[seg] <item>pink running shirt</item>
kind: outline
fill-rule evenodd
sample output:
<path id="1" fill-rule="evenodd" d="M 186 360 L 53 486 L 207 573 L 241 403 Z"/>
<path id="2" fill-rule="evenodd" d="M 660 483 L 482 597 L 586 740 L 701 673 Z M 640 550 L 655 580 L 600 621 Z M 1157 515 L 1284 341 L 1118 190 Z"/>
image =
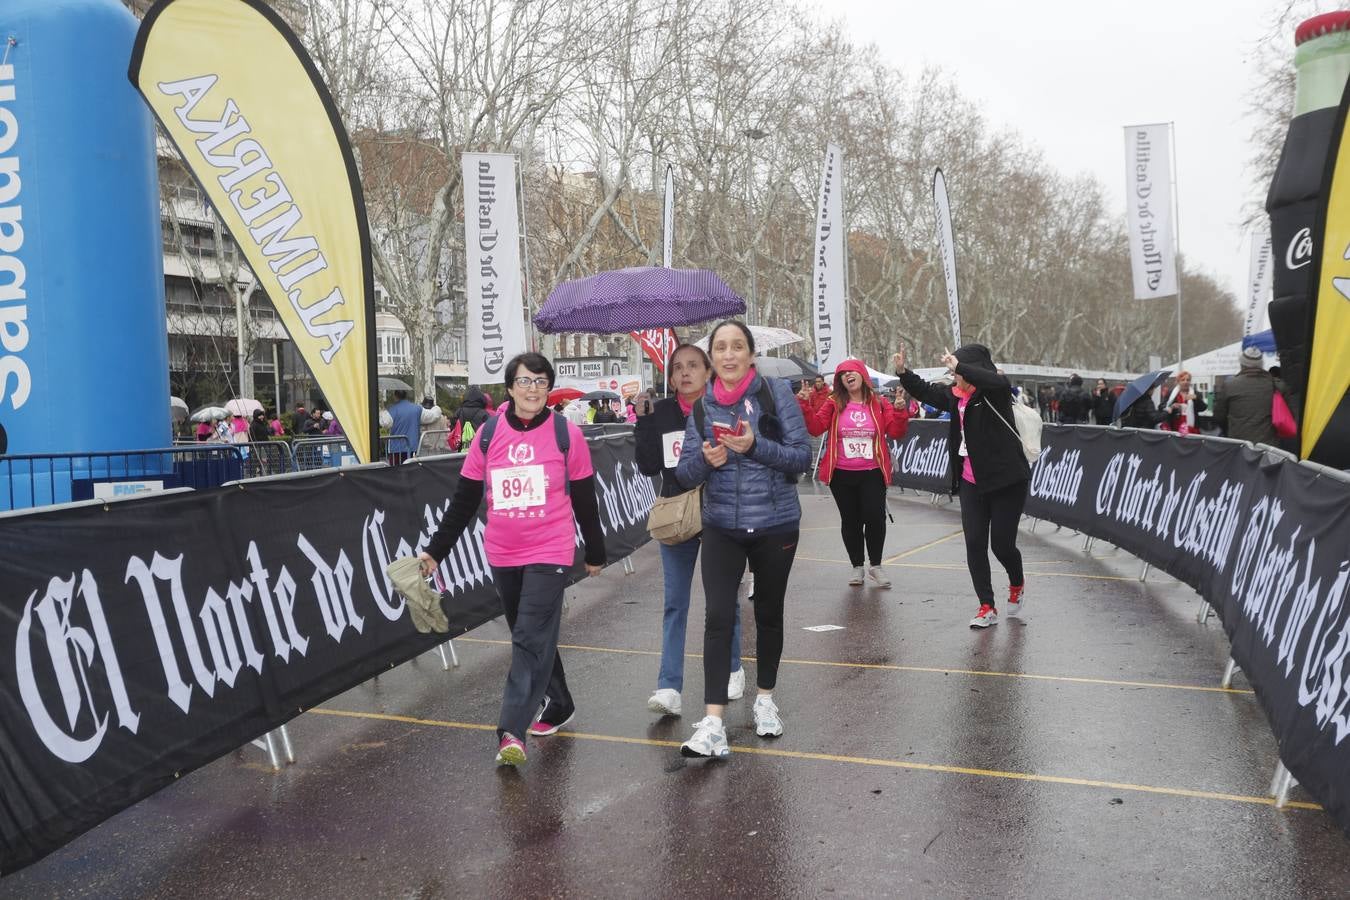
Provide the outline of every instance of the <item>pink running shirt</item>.
<path id="1" fill-rule="evenodd" d="M 568 422 L 570 441 L 566 472 L 562 451 L 558 448 L 553 423 L 546 422 L 524 433 L 514 428 L 504 415 L 499 420 L 489 446 L 486 464 L 477 438 L 472 441 L 461 472 L 462 477 L 483 481 L 488 508 L 485 547 L 490 566 L 511 567 L 539 564 L 573 565 L 576 546 L 576 525 L 564 480 L 584 479 L 594 474 L 589 449 L 579 427 Z"/>
<path id="2" fill-rule="evenodd" d="M 835 467 L 842 470 L 863 471 L 880 468 L 876 458 L 877 425 L 868 405 L 858 402 L 851 402 L 839 413 L 837 424 L 838 438 L 835 449 Z"/>
<path id="3" fill-rule="evenodd" d="M 962 462 L 962 478 L 972 484 L 976 483 L 965 440 L 964 429 L 964 418 L 969 396 L 959 398 L 958 409 L 958 414 L 960 418 L 961 440 L 959 451 Z"/>

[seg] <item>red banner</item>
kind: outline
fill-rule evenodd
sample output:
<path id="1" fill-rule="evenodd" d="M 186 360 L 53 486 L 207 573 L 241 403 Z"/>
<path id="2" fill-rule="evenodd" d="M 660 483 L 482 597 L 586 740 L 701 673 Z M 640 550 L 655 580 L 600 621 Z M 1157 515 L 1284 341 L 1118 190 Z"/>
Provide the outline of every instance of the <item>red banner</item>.
<path id="1" fill-rule="evenodd" d="M 629 333 L 639 344 L 642 349 L 655 365 L 658 371 L 664 371 L 667 357 L 678 344 L 678 339 L 673 329 L 648 329 Z"/>

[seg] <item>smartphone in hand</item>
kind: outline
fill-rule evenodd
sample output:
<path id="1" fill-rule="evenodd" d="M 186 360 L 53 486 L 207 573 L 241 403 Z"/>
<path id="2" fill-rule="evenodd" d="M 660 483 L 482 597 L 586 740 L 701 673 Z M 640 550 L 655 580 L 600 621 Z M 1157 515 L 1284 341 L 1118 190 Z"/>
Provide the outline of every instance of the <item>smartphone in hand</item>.
<path id="1" fill-rule="evenodd" d="M 734 427 L 715 421 L 713 423 L 713 442 L 717 444 L 724 435 L 735 436 L 741 436 L 744 432 L 745 425 L 744 421 L 738 418 Z"/>

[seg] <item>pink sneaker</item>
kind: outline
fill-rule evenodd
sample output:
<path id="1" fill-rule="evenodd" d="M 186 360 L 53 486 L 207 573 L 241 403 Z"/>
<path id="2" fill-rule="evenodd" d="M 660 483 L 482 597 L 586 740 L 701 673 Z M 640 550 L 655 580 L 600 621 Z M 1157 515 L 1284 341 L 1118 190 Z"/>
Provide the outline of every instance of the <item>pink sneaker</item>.
<path id="1" fill-rule="evenodd" d="M 503 766 L 507 765 L 516 767 L 524 765 L 526 761 L 525 743 L 507 732 L 502 738 L 496 756 L 495 761 L 498 766 Z"/>
<path id="2" fill-rule="evenodd" d="M 575 715 L 575 710 L 565 717 L 562 721 L 555 723 L 547 721 L 541 717 L 534 722 L 529 726 L 528 733 L 531 736 L 547 736 L 555 734 L 558 730 L 571 722 Z"/>

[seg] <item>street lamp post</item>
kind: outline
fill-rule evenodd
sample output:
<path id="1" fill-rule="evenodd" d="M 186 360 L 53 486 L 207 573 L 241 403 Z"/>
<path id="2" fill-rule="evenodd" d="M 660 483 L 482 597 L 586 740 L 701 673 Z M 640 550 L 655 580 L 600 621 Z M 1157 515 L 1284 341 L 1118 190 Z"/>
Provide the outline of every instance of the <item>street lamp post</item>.
<path id="1" fill-rule="evenodd" d="M 247 316 L 246 303 L 254 287 L 254 281 L 251 271 L 246 278 L 235 282 L 236 296 L 236 351 L 238 374 L 238 397 L 253 397 L 252 372 L 248 365 L 248 349 L 246 343 L 245 325 Z"/>
<path id="2" fill-rule="evenodd" d="M 748 128 L 741 131 L 742 136 L 746 138 L 746 160 L 745 193 L 746 211 L 750 229 L 750 302 L 748 310 L 747 321 L 752 324 L 759 324 L 759 311 L 757 295 L 757 224 L 752 201 L 753 158 L 752 151 L 752 142 L 762 140 L 768 136 L 768 132 L 758 128 Z"/>

